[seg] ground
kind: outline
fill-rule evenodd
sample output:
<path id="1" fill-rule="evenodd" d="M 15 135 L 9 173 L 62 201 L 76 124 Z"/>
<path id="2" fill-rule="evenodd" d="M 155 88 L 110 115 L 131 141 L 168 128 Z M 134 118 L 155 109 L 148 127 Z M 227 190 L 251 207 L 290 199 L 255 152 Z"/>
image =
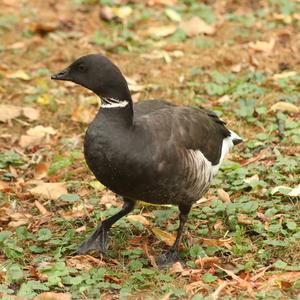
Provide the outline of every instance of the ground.
<path id="1" fill-rule="evenodd" d="M 3 299 L 162 299 L 296 299 L 300 289 L 300 243 L 299 192 L 300 138 L 300 66 L 299 62 L 300 40 L 300 2 L 281 0 L 242 1 L 152 0 L 145 1 L 107 0 L 32 1 L 2 0 L 0 4 L 0 123 L 0 294 Z M 70 83 L 52 82 L 49 76 L 65 67 L 78 57 L 89 53 L 101 53 L 110 57 L 121 69 L 128 80 L 134 101 L 152 98 L 162 98 L 178 104 L 200 105 L 213 110 L 235 131 L 244 138 L 244 143 L 236 147 L 224 163 L 208 194 L 195 205 L 190 215 L 181 247 L 181 255 L 186 264 L 177 264 L 162 270 L 156 268 L 153 257 L 164 252 L 173 241 L 178 223 L 177 207 L 139 205 L 130 216 L 119 221 L 112 229 L 109 250 L 105 256 L 75 255 L 76 247 L 88 236 L 99 221 L 115 213 L 122 204 L 122 200 L 96 181 L 84 162 L 82 147 L 84 132 L 99 107 L 98 98 L 84 89 Z"/>

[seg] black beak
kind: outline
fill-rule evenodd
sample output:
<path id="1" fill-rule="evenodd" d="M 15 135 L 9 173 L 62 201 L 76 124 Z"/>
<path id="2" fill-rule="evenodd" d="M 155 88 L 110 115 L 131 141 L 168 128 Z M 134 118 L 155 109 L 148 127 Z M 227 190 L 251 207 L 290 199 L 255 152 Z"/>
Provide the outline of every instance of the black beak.
<path id="1" fill-rule="evenodd" d="M 63 70 L 58 73 L 52 75 L 51 78 L 51 79 L 56 80 L 63 80 L 70 81 L 72 80 L 69 74 L 70 72 L 70 68 L 67 68 Z"/>

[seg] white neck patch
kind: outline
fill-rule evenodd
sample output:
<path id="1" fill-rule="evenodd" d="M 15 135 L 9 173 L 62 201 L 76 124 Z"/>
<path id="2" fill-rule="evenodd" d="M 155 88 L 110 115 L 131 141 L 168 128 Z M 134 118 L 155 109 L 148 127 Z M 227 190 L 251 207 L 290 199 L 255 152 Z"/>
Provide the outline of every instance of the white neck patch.
<path id="1" fill-rule="evenodd" d="M 119 108 L 126 107 L 129 103 L 129 102 L 125 100 L 121 100 L 109 97 L 102 97 L 101 100 L 102 98 L 101 108 Z"/>

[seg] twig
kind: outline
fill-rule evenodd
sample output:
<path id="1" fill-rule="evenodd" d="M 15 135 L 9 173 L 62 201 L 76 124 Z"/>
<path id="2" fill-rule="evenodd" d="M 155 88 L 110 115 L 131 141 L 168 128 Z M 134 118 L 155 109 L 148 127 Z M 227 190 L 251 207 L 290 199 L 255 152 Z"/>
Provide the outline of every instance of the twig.
<path id="1" fill-rule="evenodd" d="M 228 284 L 228 282 L 224 281 L 218 286 L 218 288 L 211 294 L 211 298 L 214 300 L 217 300 L 221 292 Z"/>
<path id="2" fill-rule="evenodd" d="M 285 121 L 279 117 L 279 112 L 277 109 L 276 114 L 276 120 L 278 128 L 278 135 L 282 140 L 285 136 Z"/>

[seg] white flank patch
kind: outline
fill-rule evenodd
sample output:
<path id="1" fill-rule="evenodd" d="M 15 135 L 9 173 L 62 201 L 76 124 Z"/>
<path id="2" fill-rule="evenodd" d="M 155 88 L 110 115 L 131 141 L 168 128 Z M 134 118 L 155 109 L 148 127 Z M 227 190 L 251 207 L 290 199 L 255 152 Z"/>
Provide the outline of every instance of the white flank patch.
<path id="1" fill-rule="evenodd" d="M 114 98 L 108 97 L 103 97 L 102 100 L 101 108 L 120 108 L 125 107 L 127 106 L 129 102 L 125 100 L 119 100 Z"/>
<path id="2" fill-rule="evenodd" d="M 199 150 L 189 150 L 188 152 L 190 156 L 191 161 L 189 162 L 190 166 L 189 176 L 192 178 L 196 178 L 195 183 L 195 184 L 192 188 L 192 193 L 195 194 L 195 193 L 199 195 L 200 197 L 204 194 L 205 194 L 209 187 L 212 180 L 213 175 L 213 167 L 210 161 L 206 159 L 202 152 Z"/>
<path id="3" fill-rule="evenodd" d="M 233 140 L 237 140 L 238 139 L 242 140 L 243 139 L 234 132 L 230 130 L 231 135 L 230 136 L 223 139 L 221 155 L 219 162 L 219 164 L 212 166 L 213 171 L 213 175 L 216 175 L 218 171 L 220 166 L 226 155 L 234 145 L 233 142 Z"/>

